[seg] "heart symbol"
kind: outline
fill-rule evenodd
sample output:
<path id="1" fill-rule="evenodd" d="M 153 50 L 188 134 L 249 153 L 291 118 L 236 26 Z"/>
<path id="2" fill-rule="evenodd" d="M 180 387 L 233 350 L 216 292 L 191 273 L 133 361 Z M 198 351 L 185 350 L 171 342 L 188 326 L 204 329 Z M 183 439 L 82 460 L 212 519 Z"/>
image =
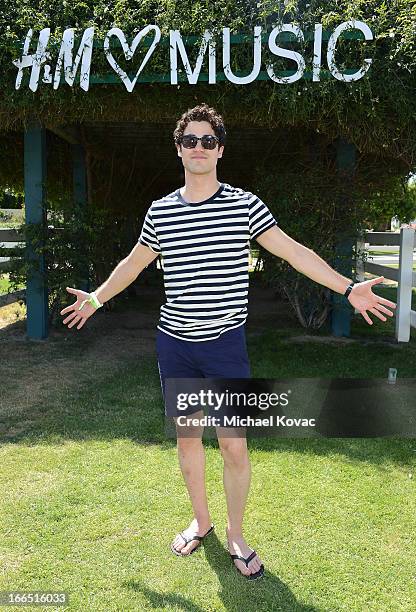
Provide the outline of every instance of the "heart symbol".
<path id="1" fill-rule="evenodd" d="M 153 52 L 161 37 L 161 32 L 159 27 L 155 25 L 148 25 L 137 34 L 132 42 L 131 47 L 127 42 L 125 36 L 122 30 L 118 28 L 112 28 L 107 33 L 104 42 L 104 49 L 107 59 L 111 66 L 118 75 L 126 87 L 127 91 L 132 92 L 136 83 L 137 79 Z M 136 74 L 135 78 L 131 81 L 126 73 L 118 64 L 114 58 L 110 50 L 110 37 L 115 36 L 119 39 L 126 59 L 131 60 L 137 47 L 141 41 L 152 29 L 154 32 L 154 38 Z"/>

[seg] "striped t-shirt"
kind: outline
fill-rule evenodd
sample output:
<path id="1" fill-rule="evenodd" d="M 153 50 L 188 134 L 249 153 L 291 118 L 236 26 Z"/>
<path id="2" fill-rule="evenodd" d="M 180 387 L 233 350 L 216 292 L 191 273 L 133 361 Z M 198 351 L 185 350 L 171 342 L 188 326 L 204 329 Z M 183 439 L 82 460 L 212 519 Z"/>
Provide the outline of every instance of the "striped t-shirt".
<path id="1" fill-rule="evenodd" d="M 200 341 L 216 339 L 224 332 L 246 323 L 249 282 L 249 242 L 277 223 L 267 206 L 256 195 L 222 182 L 217 192 L 208 199 L 197 203 L 188 203 L 183 199 L 179 189 L 160 199 L 153 201 L 147 212 L 138 241 L 162 256 L 166 303 L 161 306 L 158 329 L 174 337 L 188 341 Z"/>

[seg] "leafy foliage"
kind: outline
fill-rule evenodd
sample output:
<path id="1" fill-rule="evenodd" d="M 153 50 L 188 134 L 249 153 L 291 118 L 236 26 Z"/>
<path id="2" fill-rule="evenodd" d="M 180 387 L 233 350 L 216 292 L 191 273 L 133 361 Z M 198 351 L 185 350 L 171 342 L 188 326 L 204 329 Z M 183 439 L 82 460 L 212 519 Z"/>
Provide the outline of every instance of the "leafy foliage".
<path id="1" fill-rule="evenodd" d="M 279 173 L 275 172 L 270 161 L 257 166 L 255 184 L 255 190 L 271 208 L 279 225 L 283 231 L 318 254 L 327 262 L 342 273 L 342 269 L 346 268 L 351 255 L 341 255 L 338 245 L 348 241 L 353 246 L 353 256 L 363 260 L 363 253 L 355 253 L 356 238 L 367 228 L 383 231 L 390 230 L 391 216 L 396 215 L 405 223 L 416 217 L 416 190 L 398 177 L 398 167 L 367 156 L 352 165 L 348 173 L 339 168 L 335 147 L 323 139 L 308 139 L 298 133 L 297 138 L 291 138 L 286 151 L 286 164 L 284 154 L 280 158 Z M 303 327 L 321 328 L 333 306 L 330 290 L 301 274 L 284 260 L 280 260 L 260 247 L 260 259 L 263 263 L 264 275 L 270 286 L 274 287 L 281 297 L 288 300 Z M 344 274 L 350 277 L 350 271 Z"/>
<path id="2" fill-rule="evenodd" d="M 64 287 L 69 286 L 87 289 L 86 281 L 88 277 L 93 287 L 103 283 L 122 258 L 122 253 L 126 251 L 125 239 L 126 219 L 120 218 L 115 220 L 111 211 L 99 210 L 89 210 L 76 205 L 70 210 L 48 210 L 48 225 L 44 227 L 40 224 L 24 224 L 17 228 L 26 245 L 20 258 L 12 259 L 12 267 L 9 273 L 12 291 L 26 283 L 28 277 L 35 275 L 42 277 L 48 287 L 50 323 L 56 323 L 58 311 L 62 305 L 68 302 L 68 294 Z M 44 266 L 42 270 L 37 259 L 32 257 L 33 253 L 44 257 Z M 106 308 L 112 309 L 112 300 L 106 304 Z"/>
<path id="3" fill-rule="evenodd" d="M 194 54 L 199 46 L 199 37 L 206 28 L 219 35 L 221 27 L 229 27 L 233 33 L 248 33 L 248 44 L 232 45 L 232 65 L 250 72 L 252 63 L 252 27 L 261 24 L 267 33 L 280 21 L 297 23 L 304 32 L 312 31 L 315 23 L 320 22 L 329 31 L 348 19 L 361 20 L 370 25 L 375 41 L 339 40 L 337 63 L 353 67 L 365 57 L 371 57 L 373 62 L 367 76 L 354 83 L 344 83 L 332 78 L 315 82 L 300 80 L 290 86 L 258 81 L 244 87 L 243 97 L 240 86 L 221 81 L 214 87 L 198 82 L 198 95 L 223 111 L 229 122 L 273 127 L 291 125 L 312 127 L 334 138 L 341 133 L 357 145 L 360 150 L 378 152 L 385 157 L 400 157 L 411 169 L 415 153 L 415 36 L 416 4 L 413 0 L 398 0 L 389 3 L 376 0 L 312 1 L 290 0 L 284 3 L 273 0 L 220 0 L 214 3 L 205 0 L 177 3 L 172 0 L 149 0 L 137 3 L 130 0 L 70 2 L 13 2 L 6 0 L 0 8 L 0 66 L 1 78 L 0 125 L 7 129 L 20 128 L 31 114 L 52 122 L 67 123 L 98 119 L 158 120 L 178 116 L 193 97 L 196 87 L 184 83 L 178 96 L 170 83 L 137 84 L 133 93 L 127 93 L 122 85 L 93 85 L 88 93 L 65 84 L 54 91 L 51 85 L 44 85 L 34 94 L 26 86 L 16 91 L 14 85 L 16 70 L 11 61 L 20 55 L 22 41 L 30 27 L 37 33 L 42 27 L 52 27 L 51 39 L 57 53 L 64 28 L 76 27 L 79 35 L 86 27 L 95 26 L 96 45 L 101 46 L 106 32 L 115 25 L 131 37 L 149 23 L 157 24 L 166 38 L 170 29 L 179 29 L 183 35 L 196 35 Z M 148 69 L 155 74 L 168 72 L 169 47 L 166 39 L 152 57 Z M 303 53 L 310 70 L 313 50 L 312 41 L 284 43 Z M 93 72 L 109 74 L 110 70 L 103 53 L 95 49 L 93 56 Z M 266 41 L 263 45 L 265 60 L 268 56 Z M 293 63 L 286 61 L 284 67 L 291 70 Z M 217 62 L 219 69 L 221 58 L 219 52 Z"/>

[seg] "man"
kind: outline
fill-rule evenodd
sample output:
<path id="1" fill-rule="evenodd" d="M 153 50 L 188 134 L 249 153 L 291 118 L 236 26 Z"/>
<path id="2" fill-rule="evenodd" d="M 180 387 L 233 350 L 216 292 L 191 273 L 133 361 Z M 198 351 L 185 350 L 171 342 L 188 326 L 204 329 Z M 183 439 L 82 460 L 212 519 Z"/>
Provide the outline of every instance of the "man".
<path id="1" fill-rule="evenodd" d="M 157 338 L 158 364 L 163 394 L 165 379 L 169 377 L 195 378 L 202 377 L 250 378 L 244 328 L 247 312 L 249 241 L 254 239 L 271 253 L 288 261 L 295 269 L 336 292 L 347 295 L 348 299 L 371 326 L 368 311 L 383 321 L 394 314 L 386 307 L 395 308 L 395 304 L 372 293 L 371 289 L 374 284 L 382 282 L 383 277 L 355 284 L 334 270 L 315 253 L 290 237 L 281 230 L 267 206 L 256 195 L 217 181 L 217 162 L 224 153 L 225 131 L 222 117 L 213 109 L 203 103 L 183 114 L 174 131 L 174 140 L 185 171 L 185 186 L 152 203 L 147 212 L 138 242 L 129 255 L 118 264 L 105 283 L 91 294 L 72 288 L 66 289 L 77 296 L 76 302 L 60 311 L 62 315 L 70 313 L 63 322 L 79 330 L 98 307 L 128 286 L 148 264 L 161 253 L 167 302 L 161 307 Z M 263 576 L 264 568 L 258 555 L 247 545 L 242 532 L 243 516 L 250 485 L 251 470 L 245 437 L 219 437 L 218 441 L 224 462 L 224 484 L 228 515 L 227 536 L 228 548 L 237 569 L 250 580 Z M 180 465 L 193 507 L 194 517 L 189 526 L 174 538 L 170 547 L 175 554 L 184 556 L 192 553 L 213 528 L 208 508 L 205 486 L 205 460 L 201 427 L 199 436 L 177 438 Z"/>

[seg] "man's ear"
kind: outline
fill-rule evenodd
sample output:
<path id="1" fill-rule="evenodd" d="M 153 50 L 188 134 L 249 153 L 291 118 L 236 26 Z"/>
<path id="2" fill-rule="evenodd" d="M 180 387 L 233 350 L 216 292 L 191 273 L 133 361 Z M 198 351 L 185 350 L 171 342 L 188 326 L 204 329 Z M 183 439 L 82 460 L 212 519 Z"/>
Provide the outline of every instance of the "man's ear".
<path id="1" fill-rule="evenodd" d="M 220 146 L 219 149 L 218 158 L 221 158 L 223 154 L 224 148 L 224 146 Z"/>
<path id="2" fill-rule="evenodd" d="M 181 145 L 179 144 L 174 145 L 176 146 L 179 158 L 180 157 L 182 157 L 181 150 Z"/>

